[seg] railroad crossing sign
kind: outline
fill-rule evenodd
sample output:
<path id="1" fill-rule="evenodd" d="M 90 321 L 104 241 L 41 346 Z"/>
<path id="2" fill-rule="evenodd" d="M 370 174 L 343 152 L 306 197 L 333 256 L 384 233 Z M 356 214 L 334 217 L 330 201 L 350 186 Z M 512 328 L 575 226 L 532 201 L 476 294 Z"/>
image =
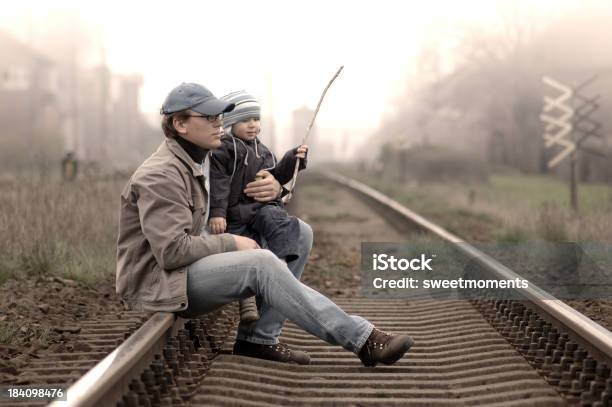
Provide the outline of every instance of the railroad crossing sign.
<path id="1" fill-rule="evenodd" d="M 603 140 L 603 135 L 600 131 L 602 127 L 601 123 L 593 120 L 592 116 L 600 107 L 599 101 L 600 95 L 593 97 L 588 97 L 582 94 L 582 90 L 598 77 L 594 76 L 574 88 L 547 76 L 542 77 L 542 82 L 558 92 L 556 97 L 545 96 L 543 110 L 540 118 L 546 125 L 544 134 L 545 148 L 551 148 L 562 147 L 561 151 L 548 162 L 548 167 L 552 168 L 573 152 L 579 150 L 601 156 L 605 156 L 601 152 L 588 148 L 582 144 L 591 136 Z"/>
<path id="2" fill-rule="evenodd" d="M 599 155 L 605 155 L 582 145 L 584 141 L 591 137 L 604 138 L 600 131 L 602 127 L 600 123 L 591 118 L 592 114 L 599 109 L 599 95 L 592 97 L 587 97 L 580 93 L 585 87 L 594 81 L 597 77 L 592 77 L 578 86 L 572 87 L 545 75 L 542 80 L 545 84 L 557 91 L 557 97 L 544 96 L 544 108 L 539 118 L 546 124 L 543 137 L 545 148 L 562 148 L 547 164 L 549 169 L 557 165 L 568 156 L 570 156 L 570 200 L 572 209 L 577 210 L 577 177 L 576 173 L 577 151 L 579 150 Z"/>
<path id="3" fill-rule="evenodd" d="M 573 94 L 572 88 L 557 81 L 545 75 L 542 79 L 545 84 L 561 92 L 558 96 L 554 98 L 547 96 L 544 97 L 544 104 L 543 112 L 540 116 L 541 120 L 546 123 L 545 132 L 543 136 L 546 148 L 557 146 L 564 148 L 552 159 L 548 163 L 548 167 L 551 168 L 555 166 L 571 153 L 576 150 L 576 145 L 572 140 L 568 140 L 568 136 L 571 136 L 573 128 L 573 117 L 575 113 L 570 104 Z"/>

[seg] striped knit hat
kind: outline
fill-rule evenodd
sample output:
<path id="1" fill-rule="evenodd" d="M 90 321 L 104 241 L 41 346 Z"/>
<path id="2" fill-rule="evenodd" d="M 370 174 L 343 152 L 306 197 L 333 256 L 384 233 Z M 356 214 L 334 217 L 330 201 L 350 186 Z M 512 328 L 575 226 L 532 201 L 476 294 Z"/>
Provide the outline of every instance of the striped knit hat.
<path id="1" fill-rule="evenodd" d="M 254 117 L 260 117 L 260 105 L 256 98 L 242 90 L 227 94 L 220 99 L 235 104 L 233 111 L 225 113 L 223 117 L 223 124 L 224 128 L 231 128 L 235 123 Z"/>

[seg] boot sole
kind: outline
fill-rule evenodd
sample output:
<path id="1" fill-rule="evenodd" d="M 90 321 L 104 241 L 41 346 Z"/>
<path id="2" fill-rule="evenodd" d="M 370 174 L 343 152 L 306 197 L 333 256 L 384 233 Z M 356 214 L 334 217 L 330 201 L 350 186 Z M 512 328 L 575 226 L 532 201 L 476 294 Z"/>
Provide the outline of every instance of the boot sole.
<path id="1" fill-rule="evenodd" d="M 234 352 L 233 350 L 232 354 L 236 356 L 239 356 L 252 358 L 261 360 L 265 360 L 280 363 L 298 365 L 310 365 L 310 358 L 308 358 L 308 363 L 299 363 L 298 361 L 294 360 L 280 360 L 272 358 L 267 358 L 260 355 L 258 355 L 246 353 Z"/>

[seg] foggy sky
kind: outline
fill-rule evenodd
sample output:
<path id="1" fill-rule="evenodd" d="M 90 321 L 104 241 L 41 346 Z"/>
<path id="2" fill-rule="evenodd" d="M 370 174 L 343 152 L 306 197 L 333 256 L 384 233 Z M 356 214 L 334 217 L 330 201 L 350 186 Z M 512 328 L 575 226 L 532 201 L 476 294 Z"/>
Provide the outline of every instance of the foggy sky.
<path id="1" fill-rule="evenodd" d="M 237 89 L 246 89 L 261 99 L 265 111 L 273 110 L 279 132 L 286 128 L 292 110 L 304 105 L 314 107 L 322 90 L 338 67 L 344 64 L 345 70 L 330 90 L 317 120 L 320 129 L 332 129 L 331 134 L 349 134 L 361 143 L 378 126 L 393 102 L 415 83 L 417 70 L 415 61 L 423 44 L 434 42 L 445 46 L 452 52 L 453 28 L 475 24 L 492 31 L 497 30 L 504 12 L 515 7 L 528 8 L 533 15 L 549 21 L 584 3 L 578 0 L 554 1 L 501 1 L 477 0 L 460 2 L 452 1 L 378 1 L 374 2 L 332 1 L 285 2 L 281 1 L 214 3 L 192 1 L 164 3 L 113 1 L 95 2 L 62 1 L 50 2 L 32 0 L 28 2 L 3 2 L 0 26 L 40 49 L 49 29 L 69 29 L 70 22 L 78 19 L 88 32 L 87 39 L 81 39 L 90 46 L 82 56 L 84 64 L 98 64 L 103 58 L 115 73 L 139 73 L 145 78 L 141 94 L 142 111 L 156 114 L 167 92 L 181 81 L 194 81 L 206 85 L 218 96 Z"/>

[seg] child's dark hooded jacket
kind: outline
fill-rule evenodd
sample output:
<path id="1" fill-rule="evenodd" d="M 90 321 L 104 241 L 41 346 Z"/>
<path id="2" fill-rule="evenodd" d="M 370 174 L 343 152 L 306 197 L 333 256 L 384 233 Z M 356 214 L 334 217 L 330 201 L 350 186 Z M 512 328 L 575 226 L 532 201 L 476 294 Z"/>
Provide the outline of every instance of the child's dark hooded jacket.
<path id="1" fill-rule="evenodd" d="M 280 199 L 264 203 L 258 202 L 248 196 L 243 192 L 247 184 L 255 180 L 255 174 L 261 170 L 267 170 L 283 185 L 290 181 L 295 167 L 297 148 L 288 151 L 278 163 L 274 156 L 267 147 L 257 139 L 250 141 L 245 141 L 233 136 L 231 132 L 223 137 L 221 147 L 212 151 L 210 173 L 211 198 L 210 203 L 210 217 L 222 217 L 226 218 L 228 225 L 233 224 L 248 225 L 259 208 L 268 204 L 273 204 L 283 207 Z M 306 160 L 302 159 L 300 163 L 299 170 L 306 168 Z"/>

